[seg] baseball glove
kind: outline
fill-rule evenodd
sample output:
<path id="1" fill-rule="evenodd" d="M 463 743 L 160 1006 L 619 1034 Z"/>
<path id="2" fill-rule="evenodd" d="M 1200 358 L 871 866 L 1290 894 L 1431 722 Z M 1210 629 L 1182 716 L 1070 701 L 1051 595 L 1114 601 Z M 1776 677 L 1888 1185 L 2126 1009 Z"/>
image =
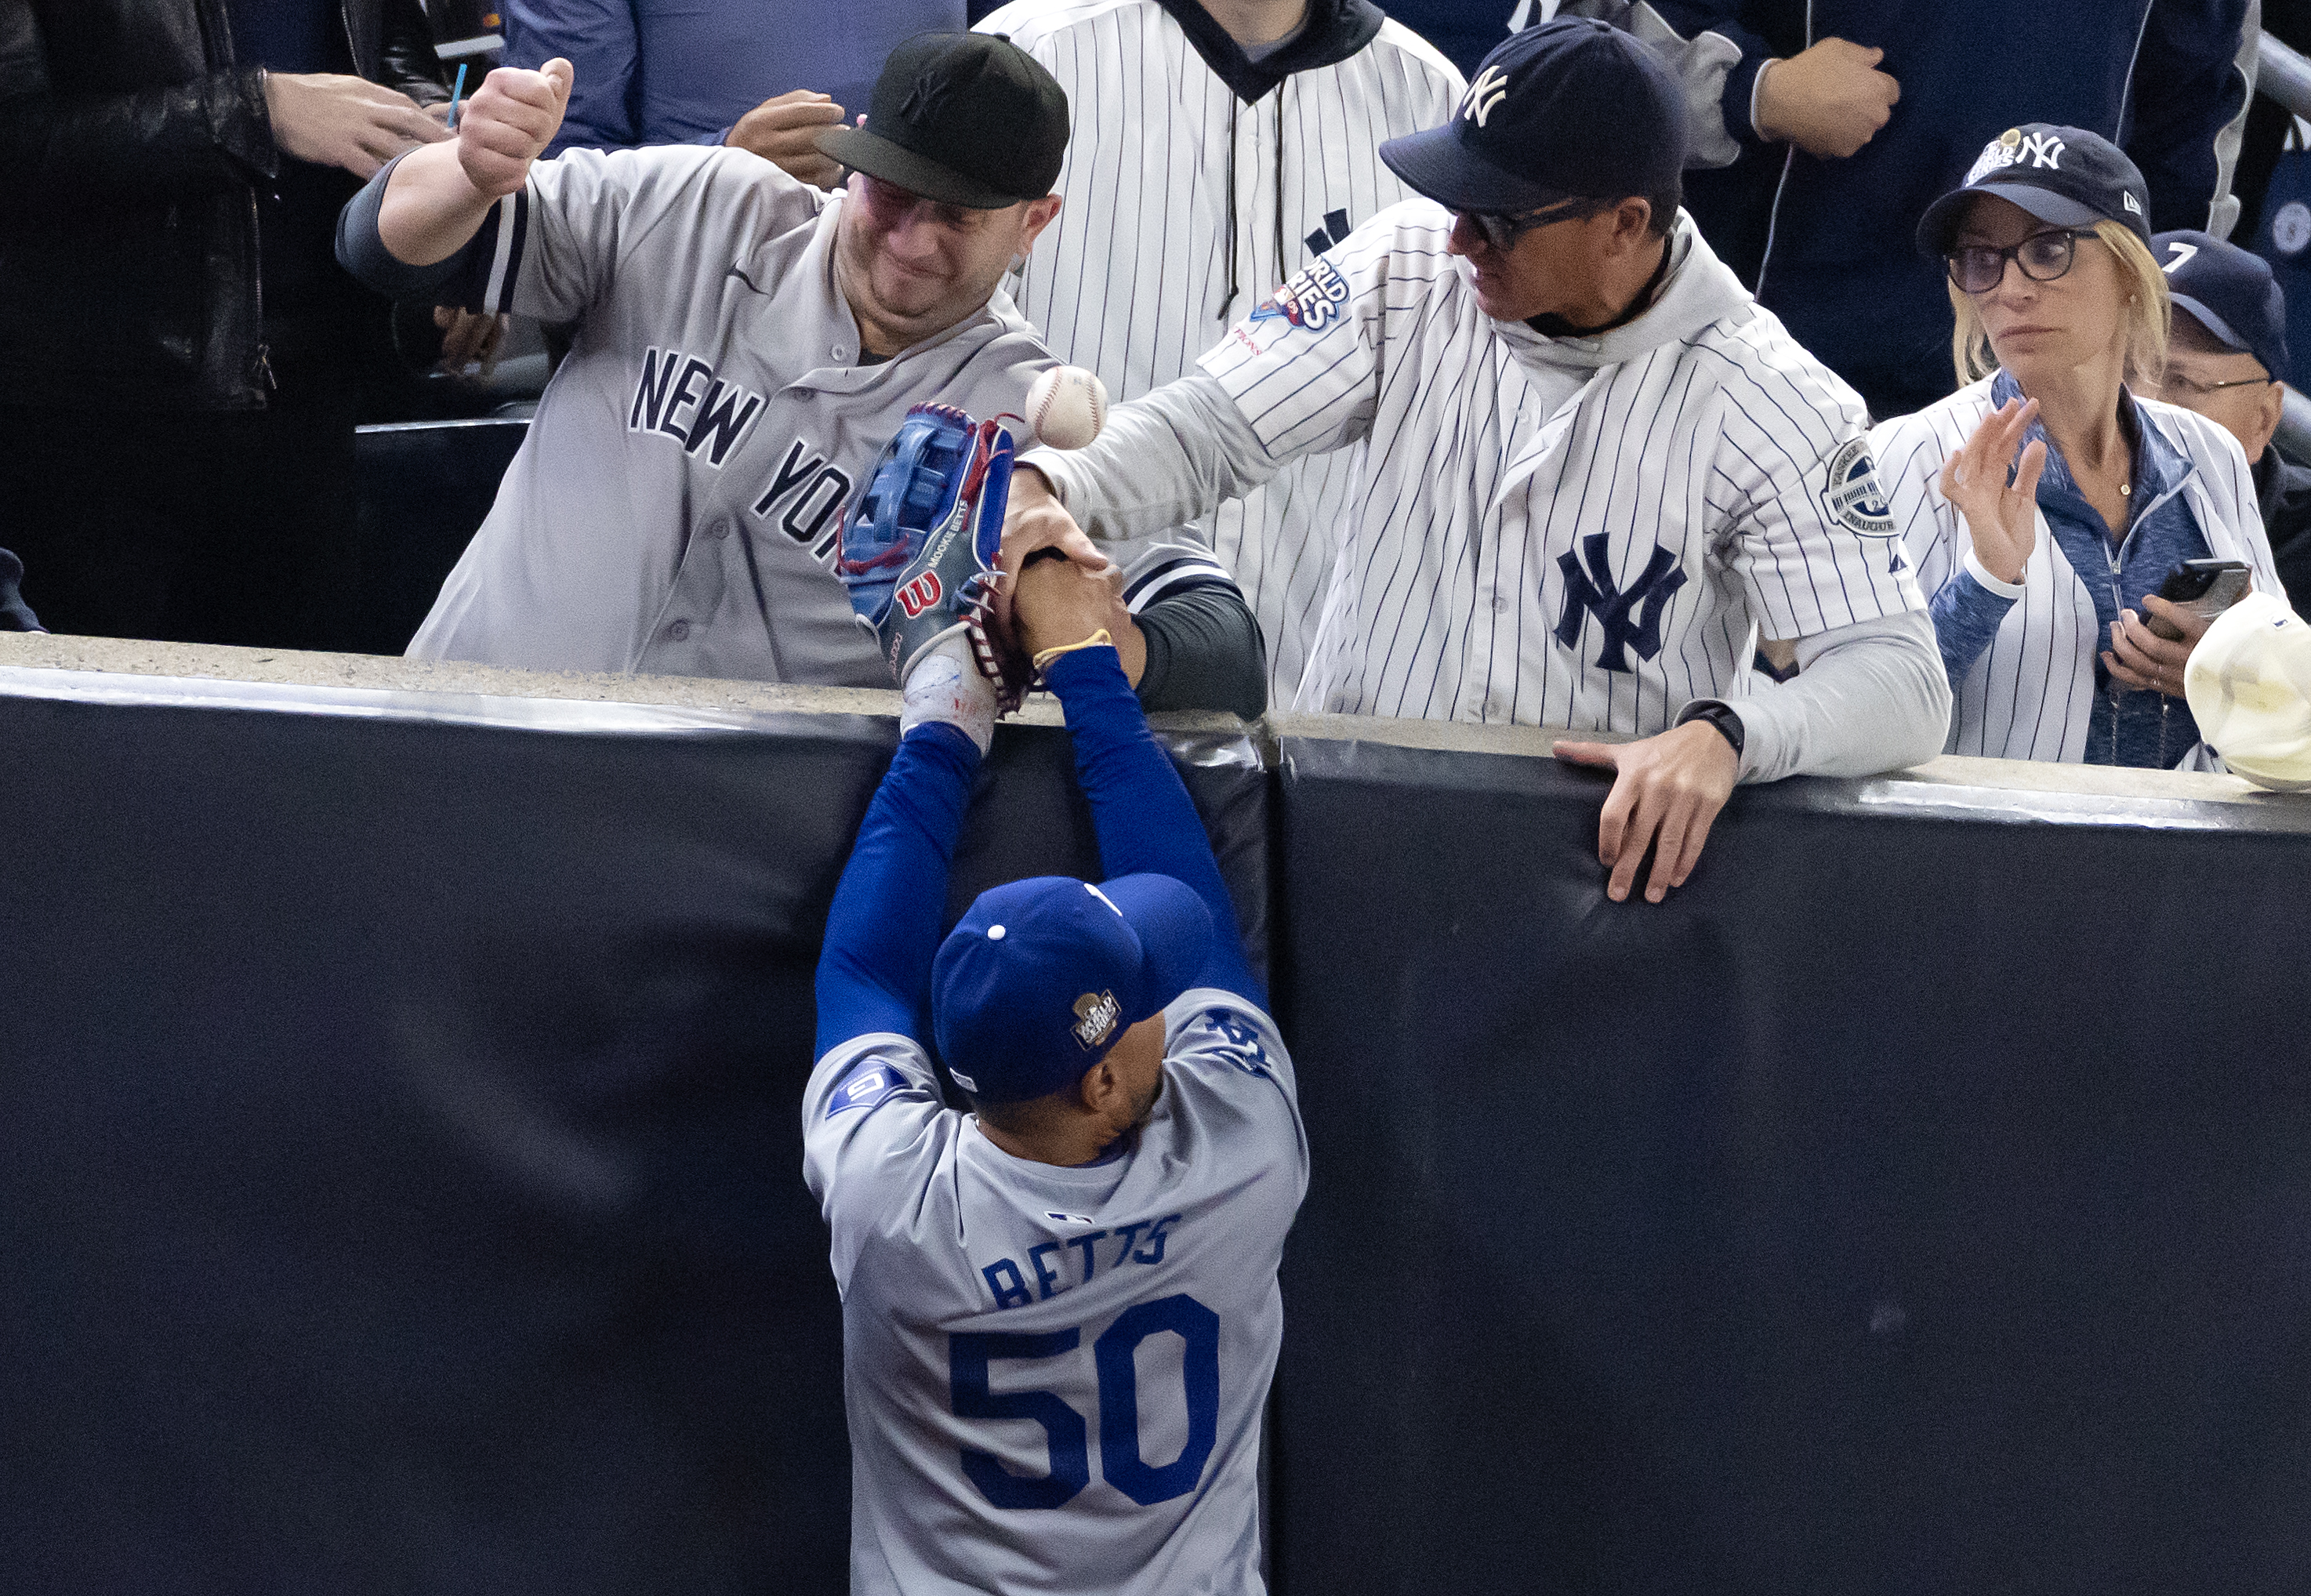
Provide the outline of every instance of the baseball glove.
<path id="1" fill-rule="evenodd" d="M 1001 578 L 998 558 L 1013 459 L 1012 438 L 998 421 L 977 422 L 954 406 L 927 403 L 911 406 L 842 530 L 836 570 L 847 587 L 859 624 L 876 637 L 878 648 L 901 685 L 923 653 L 958 629 L 966 632 L 978 669 L 995 685 L 1001 712 L 1016 709 L 1033 680 L 1033 667 L 1015 641 L 992 627 L 992 598 Z"/>

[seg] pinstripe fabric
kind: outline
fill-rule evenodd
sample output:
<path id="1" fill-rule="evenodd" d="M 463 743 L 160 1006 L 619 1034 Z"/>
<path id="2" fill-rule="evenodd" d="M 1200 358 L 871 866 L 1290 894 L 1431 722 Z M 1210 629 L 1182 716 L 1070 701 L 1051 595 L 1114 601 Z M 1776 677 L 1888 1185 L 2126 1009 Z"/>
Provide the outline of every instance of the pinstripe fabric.
<path id="1" fill-rule="evenodd" d="M 1252 106 L 1240 102 L 1155 0 L 1016 0 L 979 24 L 983 31 L 1005 32 L 1051 71 L 1068 92 L 1074 129 L 1058 187 L 1066 205 L 1013 290 L 1017 305 L 1060 359 L 1095 371 L 1119 402 L 1179 378 L 1245 313 L 1321 249 L 1328 216 L 1354 225 L 1410 195 L 1376 155 L 1380 141 L 1444 122 L 1463 88 L 1456 69 L 1424 41 L 1393 21 L 1349 60 L 1298 73 Z M 1291 702 L 1353 484 L 1346 459 L 1312 458 L 1190 529 L 1232 571 L 1251 602 L 1268 641 L 1274 702 Z M 1230 171 L 1234 174 L 1234 294 L 1229 294 Z M 1279 156 L 1284 258 L 1277 257 Z"/>
<path id="2" fill-rule="evenodd" d="M 2094 692 L 2094 664 L 2103 642 L 2092 597 L 2039 512 L 2036 544 L 2024 569 L 2023 591 L 1985 650 L 1954 688 L 1955 704 L 1946 753 L 2076 763 L 2083 759 Z M 1958 574 L 1972 545 L 1960 516 L 1938 486 L 1942 463 L 1990 413 L 1993 376 L 1924 410 L 1882 423 L 1870 434 L 1888 502 L 1923 591 L 1936 593 Z M 2248 563 L 2256 590 L 2281 597 L 2248 465 L 2237 442 L 2216 423 L 2158 400 L 2138 399 L 2141 413 L 2196 467 L 2182 490 L 2213 555 Z"/>
<path id="3" fill-rule="evenodd" d="M 1273 455 L 1338 450 L 1354 472 L 1351 510 L 1296 707 L 1306 710 L 1658 733 L 1690 699 L 1745 692 L 1753 617 L 1768 638 L 1794 639 L 1923 606 L 1888 537 L 1860 536 L 1829 507 L 1831 462 L 1854 463 L 1864 419 L 1859 400 L 1756 306 L 1681 217 L 1670 283 L 1651 311 L 1594 344 L 1553 339 L 1486 317 L 1446 245 L 1450 214 L 1421 199 L 1383 212 L 1308 275 L 1298 319 L 1267 306 L 1203 361 Z"/>

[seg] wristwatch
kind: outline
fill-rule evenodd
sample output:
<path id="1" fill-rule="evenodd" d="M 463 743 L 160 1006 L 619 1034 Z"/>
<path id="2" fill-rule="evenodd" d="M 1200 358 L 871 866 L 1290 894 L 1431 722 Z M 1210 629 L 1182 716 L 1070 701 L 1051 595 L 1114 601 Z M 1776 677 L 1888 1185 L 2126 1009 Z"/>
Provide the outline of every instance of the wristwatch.
<path id="1" fill-rule="evenodd" d="M 1706 721 L 1726 738 L 1739 760 L 1744 750 L 1744 728 L 1738 711 L 1724 702 L 1697 702 L 1687 705 L 1679 714 L 1675 723 L 1679 726 L 1694 721 Z"/>

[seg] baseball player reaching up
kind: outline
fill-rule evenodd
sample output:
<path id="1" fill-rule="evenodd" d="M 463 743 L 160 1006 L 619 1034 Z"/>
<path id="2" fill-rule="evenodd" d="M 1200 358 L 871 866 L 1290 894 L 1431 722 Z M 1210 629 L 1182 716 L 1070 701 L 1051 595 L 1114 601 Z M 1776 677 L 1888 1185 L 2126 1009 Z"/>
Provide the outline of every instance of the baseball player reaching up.
<path id="1" fill-rule="evenodd" d="M 579 324 L 571 353 L 556 373 L 493 508 L 410 647 L 412 655 L 533 668 L 672 674 L 842 685 L 882 685 L 887 673 L 857 628 L 833 566 L 845 508 L 911 404 L 937 398 L 985 415 L 1024 411 L 1033 379 L 1056 363 L 999 285 L 1060 210 L 1051 188 L 1068 135 L 1066 97 L 1042 67 L 1003 39 L 954 32 L 910 39 L 887 59 L 866 123 L 818 135 L 824 153 L 855 170 L 842 192 L 822 192 L 743 150 L 678 145 L 538 158 L 559 126 L 572 83 L 568 62 L 491 73 L 461 116 L 458 138 L 393 163 L 349 204 L 339 223 L 339 258 L 379 292 Z M 1263 691 L 1255 626 L 1239 592 L 1208 558 L 1192 580 L 1117 606 L 1110 626 L 1132 676 L 1155 707 L 1229 707 Z"/>
<path id="2" fill-rule="evenodd" d="M 1495 48 L 1444 124 L 1382 145 L 1382 158 L 1420 195 L 1363 223 L 1230 330 L 1182 379 L 1116 407 L 1098 441 L 1074 455 L 1029 454 L 1011 494 L 1005 563 L 1076 530 L 1118 541 L 1206 512 L 1307 454 L 1351 451 L 1356 482 L 1296 709 L 1635 733 L 1630 744 L 1559 743 L 1559 756 L 1616 770 L 1598 835 L 1610 898 L 1625 899 L 1650 848 L 1649 900 L 1684 882 L 1733 785 L 1794 773 L 1873 774 L 1937 753 L 1950 704 L 1932 630 L 1879 489 L 1857 397 L 1793 341 L 1715 258 L 1679 205 L 1687 118 L 1679 83 L 1641 42 L 1590 19 L 1555 19 Z M 1794 646 L 1795 679 L 1766 681 L 1749 669 L 1761 641 Z"/>
<path id="3" fill-rule="evenodd" d="M 1147 728 L 1106 630 L 1110 589 L 1080 565 L 1052 559 L 1025 570 L 1012 606 L 1025 645 L 1063 707 L 1107 879 L 1033 878 L 989 890 L 941 941 L 948 871 L 997 709 L 971 620 L 998 548 L 1009 446 L 997 427 L 927 406 L 911 418 L 844 535 L 843 571 L 906 692 L 899 750 L 866 815 L 833 902 L 816 980 L 818 1056 L 803 1103 L 806 1176 L 828 1223 L 845 1324 L 845 1387 L 854 1469 L 851 1591 L 864 1596 L 992 1591 L 1085 1592 L 1260 1592 L 1257 1472 L 1262 1410 L 1281 1339 L 1278 1261 L 1308 1176 L 1293 1067 L 1243 951 L 1231 903 L 1195 809 Z M 946 1106 L 929 1057 L 933 1039 L 972 1112 Z"/>

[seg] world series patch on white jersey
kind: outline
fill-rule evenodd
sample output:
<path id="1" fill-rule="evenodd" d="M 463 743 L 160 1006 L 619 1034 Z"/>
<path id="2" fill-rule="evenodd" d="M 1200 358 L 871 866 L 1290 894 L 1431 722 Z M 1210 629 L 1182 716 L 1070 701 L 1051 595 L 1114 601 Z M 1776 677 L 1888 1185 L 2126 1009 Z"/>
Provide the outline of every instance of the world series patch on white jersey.
<path id="1" fill-rule="evenodd" d="M 1749 298 L 1680 214 L 1667 282 L 1645 314 L 1594 339 L 1552 338 L 1482 312 L 1464 262 L 1448 254 L 1451 214 L 1420 199 L 1385 212 L 1277 293 L 1201 362 L 1275 458 L 1336 451 L 1351 460 L 1356 484 L 1297 709 L 1657 734 L 1690 700 L 1746 692 L 1753 636 L 1793 641 L 1923 606 L 1870 458 L 1862 402 Z"/>
<path id="2" fill-rule="evenodd" d="M 1243 1596 L 1260 1592 L 1257 1476 L 1261 1417 L 1280 1342 L 1283 1313 L 1277 1273 L 1284 1240 L 1305 1189 L 1308 1164 L 1292 1064 L 1270 1019 L 1240 997 L 1209 989 L 1189 991 L 1165 1011 L 1165 1085 L 1151 1118 L 1118 1158 L 1067 1169 L 1011 1157 L 943 1103 L 923 1049 L 903 1036 L 868 1035 L 832 1050 L 815 1067 L 804 1104 L 806 1175 L 832 1229 L 832 1264 L 843 1298 L 846 1397 L 854 1468 L 851 1590 L 857 1596 L 1024 1591 L 1149 1596 L 1190 1591 Z"/>
<path id="3" fill-rule="evenodd" d="M 1018 305 L 1060 359 L 1094 371 L 1120 402 L 1181 377 L 1280 281 L 1347 237 L 1354 226 L 1411 195 L 1376 154 L 1380 142 L 1445 122 L 1463 89 L 1459 72 L 1427 43 L 1392 20 L 1347 58 L 1295 71 L 1249 104 L 1220 74 L 1159 0 L 1016 0 L 979 24 L 982 31 L 1005 32 L 1050 70 L 1068 93 L 1074 129 L 1057 188 L 1065 205 L 1014 290 Z M 1273 702 L 1288 704 L 1297 685 L 1350 492 L 1348 461 L 1312 457 L 1197 524 L 1189 535 L 1209 545 L 1245 592 L 1267 639 Z"/>

